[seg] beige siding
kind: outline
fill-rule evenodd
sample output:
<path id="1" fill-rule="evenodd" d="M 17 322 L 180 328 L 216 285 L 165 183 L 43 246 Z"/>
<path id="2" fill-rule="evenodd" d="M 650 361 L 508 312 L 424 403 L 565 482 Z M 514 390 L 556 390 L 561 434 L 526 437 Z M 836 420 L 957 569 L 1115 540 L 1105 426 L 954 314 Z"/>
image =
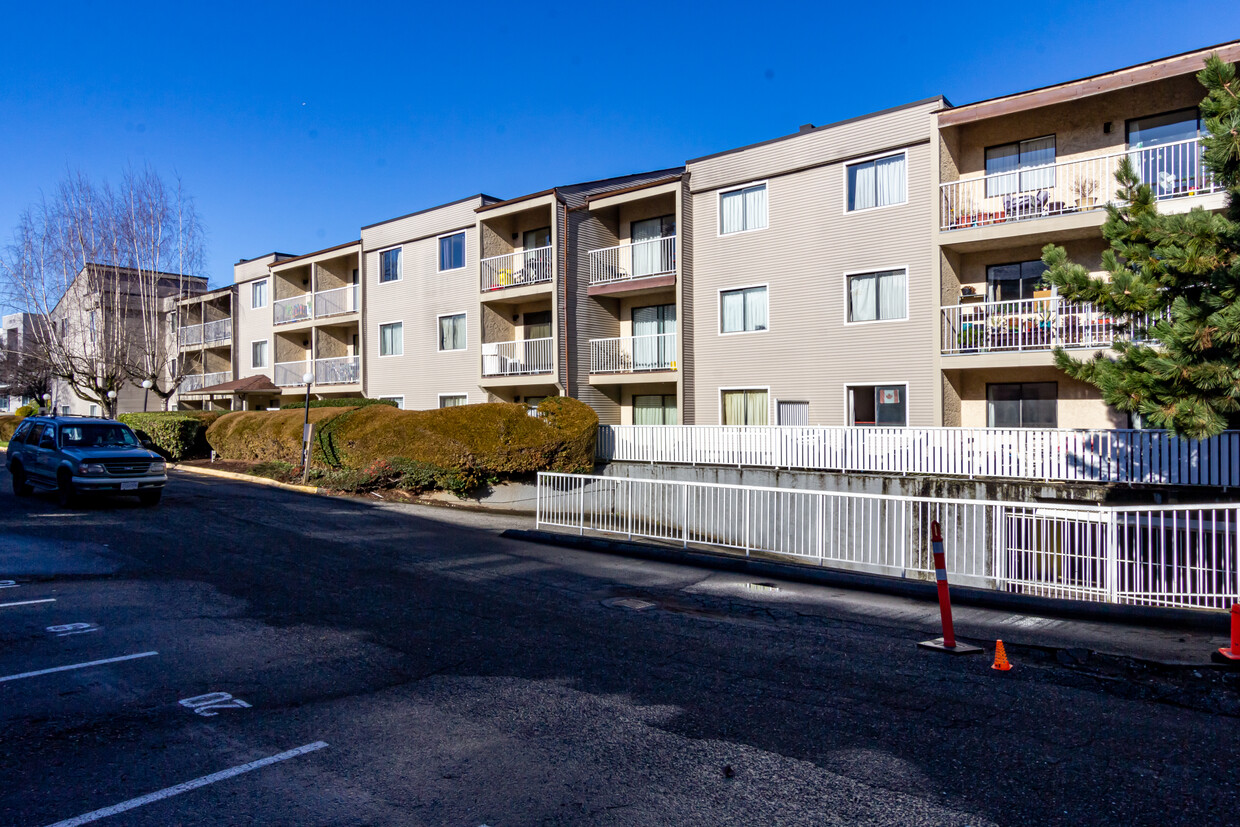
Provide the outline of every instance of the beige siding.
<path id="1" fill-rule="evenodd" d="M 273 333 L 273 314 L 272 305 L 274 294 L 269 277 L 261 275 L 250 267 L 249 278 L 239 282 L 237 300 L 234 308 L 235 320 L 233 349 L 236 368 L 235 377 L 239 379 L 262 374 L 270 379 L 274 376 L 272 365 L 276 360 L 276 342 Z M 267 366 L 260 368 L 252 367 L 252 350 L 251 343 L 258 340 L 268 340 Z M 266 307 L 252 308 L 252 284 L 268 277 L 268 293 Z"/>

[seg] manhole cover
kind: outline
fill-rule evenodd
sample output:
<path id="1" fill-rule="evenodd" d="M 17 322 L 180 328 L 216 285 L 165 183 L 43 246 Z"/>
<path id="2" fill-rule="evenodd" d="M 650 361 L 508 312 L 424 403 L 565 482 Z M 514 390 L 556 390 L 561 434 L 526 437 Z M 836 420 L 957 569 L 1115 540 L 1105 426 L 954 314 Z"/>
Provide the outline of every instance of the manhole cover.
<path id="1" fill-rule="evenodd" d="M 617 598 L 604 601 L 605 605 L 613 607 L 619 607 L 639 611 L 645 610 L 654 607 L 655 603 L 635 598 Z"/>

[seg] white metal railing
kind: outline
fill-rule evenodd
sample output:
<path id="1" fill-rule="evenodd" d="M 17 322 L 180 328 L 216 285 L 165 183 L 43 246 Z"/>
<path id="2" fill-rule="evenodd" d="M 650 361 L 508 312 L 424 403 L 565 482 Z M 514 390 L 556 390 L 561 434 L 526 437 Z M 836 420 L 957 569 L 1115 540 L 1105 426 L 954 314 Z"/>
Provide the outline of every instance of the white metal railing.
<path id="1" fill-rule="evenodd" d="M 278 325 L 311 320 L 313 316 L 313 293 L 308 293 L 295 297 L 277 300 L 273 302 L 273 324 Z"/>
<path id="2" fill-rule="evenodd" d="M 658 334 L 590 340 L 590 373 L 622 373 L 669 370 L 673 369 L 676 358 L 677 339 L 675 333 Z"/>
<path id="3" fill-rule="evenodd" d="M 192 374 L 184 376 L 179 387 L 179 392 L 193 392 L 203 388 L 214 386 L 232 380 L 230 371 L 199 374 Z"/>
<path id="4" fill-rule="evenodd" d="M 554 350 L 552 337 L 509 342 L 486 343 L 482 344 L 482 375 L 487 376 L 499 376 L 547 373 L 552 371 Z"/>
<path id="5" fill-rule="evenodd" d="M 1158 430 L 1104 429 L 831 427 L 823 426 L 600 425 L 596 452 L 600 460 L 699 465 L 720 465 L 870 473 L 888 473 L 1106 483 L 1230 486 L 1240 485 L 1240 431 L 1229 431 L 1207 440 L 1186 440 Z"/>
<path id="6" fill-rule="evenodd" d="M 308 373 L 314 373 L 311 369 L 312 363 L 308 361 L 296 361 L 294 362 L 275 363 L 273 373 L 273 383 L 279 387 L 299 386 L 305 384 L 302 377 Z"/>
<path id="7" fill-rule="evenodd" d="M 1067 302 L 1055 297 L 1025 300 L 963 304 L 941 307 L 941 353 L 946 354 L 964 354 L 1001 351 L 1036 351 L 1057 348 L 1093 348 L 1108 347 L 1118 339 L 1146 341 L 1151 323 L 1150 317 L 1142 316 L 1133 320 L 1117 319 L 1088 305 Z"/>
<path id="8" fill-rule="evenodd" d="M 949 182 L 941 183 L 940 210 L 940 229 L 951 230 L 1010 222 L 1096 209 L 1117 197 L 1118 184 L 1114 178 L 1121 159 L 1129 156 L 1142 181 L 1150 184 L 1157 200 L 1212 193 L 1223 189 L 1202 162 L 1203 150 L 1197 139 L 1190 140 Z"/>
<path id="9" fill-rule="evenodd" d="M 178 333 L 178 340 L 181 347 L 203 344 L 203 325 L 198 324 L 196 325 L 188 325 L 180 327 Z"/>
<path id="10" fill-rule="evenodd" d="M 231 318 L 226 318 L 206 323 L 202 327 L 202 340 L 204 344 L 209 344 L 231 340 Z"/>
<path id="11" fill-rule="evenodd" d="M 589 284 L 604 284 L 674 273 L 676 269 L 676 235 L 661 238 L 635 242 L 589 251 L 590 267 Z"/>
<path id="12" fill-rule="evenodd" d="M 354 312 L 358 311 L 356 285 L 342 287 L 313 293 L 313 302 L 314 306 L 313 310 L 315 319 Z"/>
<path id="13" fill-rule="evenodd" d="M 553 269 L 552 245 L 520 252 L 484 258 L 480 262 L 481 290 L 488 291 L 551 281 Z"/>
<path id="14" fill-rule="evenodd" d="M 699 545 L 789 555 L 825 566 L 927 580 L 935 576 L 930 547 L 930 521 L 941 523 L 948 576 L 957 583 L 1049 597 L 1153 606 L 1223 609 L 1240 599 L 1240 505 L 1109 506 L 931 498 L 563 474 L 542 472 L 538 476 L 536 525 L 655 539 L 684 546 Z"/>
<path id="15" fill-rule="evenodd" d="M 319 384 L 354 384 L 360 382 L 360 356 L 348 356 L 346 357 L 323 358 L 315 360 L 314 366 L 315 382 Z"/>

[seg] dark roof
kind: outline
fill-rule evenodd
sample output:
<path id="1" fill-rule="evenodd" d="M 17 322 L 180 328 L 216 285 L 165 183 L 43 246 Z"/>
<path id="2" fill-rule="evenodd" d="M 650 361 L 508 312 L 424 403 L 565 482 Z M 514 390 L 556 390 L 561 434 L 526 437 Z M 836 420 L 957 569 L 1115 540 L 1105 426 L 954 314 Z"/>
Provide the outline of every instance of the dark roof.
<path id="1" fill-rule="evenodd" d="M 496 203 L 480 206 L 476 211 L 480 213 L 499 207 L 553 194 L 561 201 L 571 207 L 583 206 L 589 198 L 611 191 L 625 189 L 651 182 L 670 179 L 684 173 L 684 167 L 675 167 L 573 184 L 559 186 Z"/>
<path id="2" fill-rule="evenodd" d="M 281 390 L 266 375 L 256 375 L 190 391 L 184 391 L 181 395 L 233 392 L 239 393 L 252 392 L 275 392 Z"/>
<path id="3" fill-rule="evenodd" d="M 252 257 L 247 259 L 245 258 L 239 260 L 236 264 L 241 264 L 259 260 L 273 255 L 277 261 L 295 257 L 294 255 L 280 252 L 273 251 L 262 255 Z"/>
<path id="4" fill-rule="evenodd" d="M 314 256 L 355 245 L 360 243 L 360 239 L 358 239 L 336 245 L 296 256 L 291 256 L 272 262 L 271 266 L 283 265 L 283 264 Z"/>
<path id="5" fill-rule="evenodd" d="M 412 217 L 443 208 L 456 205 L 464 202 L 476 199 L 482 200 L 484 204 L 499 203 L 501 199 L 481 193 L 458 199 L 458 200 L 419 210 L 403 215 L 387 219 L 364 226 L 360 229 L 364 230 L 403 219 Z"/>

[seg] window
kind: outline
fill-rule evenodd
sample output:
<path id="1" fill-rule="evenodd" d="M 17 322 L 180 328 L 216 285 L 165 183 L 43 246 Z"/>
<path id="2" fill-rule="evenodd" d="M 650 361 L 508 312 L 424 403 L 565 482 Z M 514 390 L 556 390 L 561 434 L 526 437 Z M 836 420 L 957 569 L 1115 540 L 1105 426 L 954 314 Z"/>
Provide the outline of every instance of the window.
<path id="1" fill-rule="evenodd" d="M 452 351 L 463 350 L 467 349 L 466 330 L 466 313 L 439 316 L 439 351 Z"/>
<path id="2" fill-rule="evenodd" d="M 768 425 L 768 391 L 763 389 L 722 390 L 722 421 L 724 425 Z"/>
<path id="3" fill-rule="evenodd" d="M 379 356 L 398 356 L 403 355 L 403 322 L 384 324 L 379 326 Z"/>
<path id="4" fill-rule="evenodd" d="M 468 404 L 467 398 L 467 394 L 439 394 L 439 407 L 442 408 L 461 406 Z"/>
<path id="5" fill-rule="evenodd" d="M 1038 383 L 992 383 L 987 385 L 987 412 L 988 428 L 1057 428 L 1057 382 L 1042 382 Z"/>
<path id="6" fill-rule="evenodd" d="M 395 403 L 398 409 L 404 409 L 404 396 L 382 396 L 378 398 L 382 401 L 390 401 Z"/>
<path id="7" fill-rule="evenodd" d="M 1163 197 L 1195 193 L 1201 171 L 1201 146 L 1196 141 L 1202 131 L 1198 109 L 1192 108 L 1127 121 L 1127 140 L 1133 163 L 1142 181 L 1151 185 L 1156 195 Z"/>
<path id="8" fill-rule="evenodd" d="M 551 310 L 546 311 L 528 312 L 523 315 L 525 329 L 524 336 L 525 340 L 550 338 L 552 334 L 552 315 Z"/>
<path id="9" fill-rule="evenodd" d="M 265 308 L 268 303 L 268 295 L 269 281 L 265 279 L 252 283 L 251 288 L 251 305 L 252 309 L 258 309 Z"/>
<path id="10" fill-rule="evenodd" d="M 673 394 L 633 395 L 633 420 L 635 425 L 678 425 L 678 414 L 676 396 Z"/>
<path id="11" fill-rule="evenodd" d="M 766 183 L 719 193 L 720 235 L 767 228 L 768 203 Z"/>
<path id="12" fill-rule="evenodd" d="M 670 240 L 676 235 L 674 214 L 660 217 L 630 222 L 630 228 L 632 259 L 632 275 L 636 278 L 675 271 L 675 244 Z"/>
<path id="13" fill-rule="evenodd" d="M 809 426 L 809 403 L 805 401 L 776 400 L 776 407 L 777 425 Z"/>
<path id="14" fill-rule="evenodd" d="M 848 387 L 849 413 L 849 424 L 855 426 L 878 426 L 903 427 L 907 425 L 907 388 L 903 385 L 867 386 Z"/>
<path id="15" fill-rule="evenodd" d="M 265 340 L 251 342 L 251 368 L 264 368 L 268 367 L 268 341 Z"/>
<path id="16" fill-rule="evenodd" d="M 760 286 L 720 292 L 721 320 L 721 333 L 751 332 L 767 330 L 768 320 L 768 295 L 766 286 Z"/>
<path id="17" fill-rule="evenodd" d="M 466 236 L 464 231 L 439 238 L 439 271 L 445 271 L 459 269 L 465 267 L 465 240 Z"/>
<path id="18" fill-rule="evenodd" d="M 907 318 L 907 273 L 904 269 L 852 275 L 848 276 L 848 322 L 856 322 L 900 320 Z"/>
<path id="19" fill-rule="evenodd" d="M 380 265 L 379 282 L 383 283 L 400 280 L 400 268 L 401 248 L 395 248 L 390 250 L 386 250 L 380 253 Z"/>
<path id="20" fill-rule="evenodd" d="M 99 409 L 97 404 L 89 404 L 88 415 L 92 417 L 98 416 Z"/>
<path id="21" fill-rule="evenodd" d="M 631 313 L 632 321 L 633 343 L 632 366 L 635 371 L 669 369 L 676 358 L 676 308 L 674 304 L 633 307 Z"/>
<path id="22" fill-rule="evenodd" d="M 902 153 L 847 166 L 847 211 L 858 211 L 900 204 L 907 202 L 906 173 L 906 155 Z"/>
<path id="23" fill-rule="evenodd" d="M 993 302 L 1010 301 L 1034 298 L 1034 291 L 1041 282 L 1047 267 L 1041 260 L 987 266 L 987 301 Z"/>
<path id="24" fill-rule="evenodd" d="M 986 148 L 985 153 L 986 197 L 991 197 L 1048 188 L 1055 186 L 1055 170 L 1053 166 L 1056 160 L 1056 138 L 1052 135 Z"/>

